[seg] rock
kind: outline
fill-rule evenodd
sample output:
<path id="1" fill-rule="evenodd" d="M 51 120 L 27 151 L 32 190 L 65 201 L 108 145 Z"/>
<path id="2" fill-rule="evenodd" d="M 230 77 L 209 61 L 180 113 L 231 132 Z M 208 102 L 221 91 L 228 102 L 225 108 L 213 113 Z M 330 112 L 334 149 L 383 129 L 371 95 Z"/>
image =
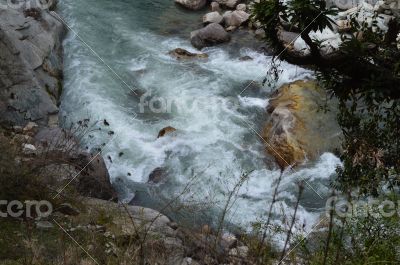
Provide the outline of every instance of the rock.
<path id="1" fill-rule="evenodd" d="M 249 249 L 247 246 L 239 246 L 241 247 L 234 248 L 229 251 L 229 255 L 232 256 L 242 258 L 247 258 Z"/>
<path id="2" fill-rule="evenodd" d="M 215 23 L 219 24 L 223 21 L 223 17 L 216 11 L 215 12 L 207 13 L 207 14 L 203 16 L 203 23 L 207 24 L 211 23 Z"/>
<path id="3" fill-rule="evenodd" d="M 249 61 L 253 60 L 253 58 L 247 55 L 245 56 L 241 57 L 240 56 L 239 61 Z"/>
<path id="4" fill-rule="evenodd" d="M 5 88 L 0 90 L 0 121 L 22 126 L 31 120 L 40 125 L 47 126 L 49 115 L 58 113 L 58 104 L 60 96 L 60 87 L 62 76 L 62 39 L 65 33 L 65 29 L 63 24 L 52 11 L 41 9 L 36 10 L 38 21 L 27 15 L 29 10 L 24 7 L 18 9 L 8 8 L 0 10 L 0 67 L 1 71 L 0 78 L 0 87 Z"/>
<path id="5" fill-rule="evenodd" d="M 168 225 L 172 222 L 168 217 L 153 209 L 136 206 L 127 205 L 123 205 L 108 201 L 90 198 L 85 198 L 84 202 L 89 207 L 89 211 L 101 212 L 104 211 L 111 214 L 118 214 L 118 218 L 113 218 L 111 223 L 106 225 L 106 230 L 108 231 L 112 231 L 116 237 L 132 236 L 139 232 L 137 229 L 147 229 L 152 233 L 158 234 L 163 238 L 176 236 L 177 232 Z M 133 220 L 134 224 L 131 224 Z M 107 227 L 111 225 L 113 227 Z"/>
<path id="6" fill-rule="evenodd" d="M 234 9 L 240 2 L 240 0 L 216 0 L 219 4 L 231 9 Z"/>
<path id="7" fill-rule="evenodd" d="M 192 53 L 184 49 L 180 48 L 177 48 L 169 52 L 169 54 L 179 60 L 184 59 L 191 59 L 195 58 L 202 59 L 208 58 L 208 55 L 203 53 Z"/>
<path id="8" fill-rule="evenodd" d="M 22 133 L 23 131 L 23 130 L 22 126 L 13 126 L 13 131 L 16 133 Z"/>
<path id="9" fill-rule="evenodd" d="M 338 32 L 343 33 L 348 32 L 352 29 L 350 21 L 346 20 L 340 20 L 336 21 L 336 23 L 338 28 Z"/>
<path id="10" fill-rule="evenodd" d="M 327 2 L 328 6 L 335 6 L 340 9 L 343 10 L 347 10 L 357 6 L 360 2 L 356 0 L 328 0 Z"/>
<path id="11" fill-rule="evenodd" d="M 80 211 L 72 206 L 72 205 L 68 203 L 64 203 L 55 209 L 56 212 L 59 212 L 65 215 L 74 216 L 76 216 L 80 214 Z"/>
<path id="12" fill-rule="evenodd" d="M 220 6 L 218 2 L 212 2 L 210 6 L 211 6 L 211 11 L 214 12 L 220 12 L 221 10 Z"/>
<path id="13" fill-rule="evenodd" d="M 190 37 L 192 45 L 198 49 L 201 49 L 208 46 L 212 46 L 221 43 L 227 42 L 231 39 L 229 35 L 222 26 L 216 23 L 211 23 L 204 28 L 191 32 L 191 36 Z"/>
<path id="14" fill-rule="evenodd" d="M 53 224 L 48 221 L 37 221 L 36 223 L 35 221 L 36 228 L 46 230 L 51 229 L 55 226 Z"/>
<path id="15" fill-rule="evenodd" d="M 180 265 L 200 265 L 200 263 L 196 261 L 189 257 L 185 257 Z"/>
<path id="16" fill-rule="evenodd" d="M 248 61 L 253 60 L 253 58 L 249 56 L 242 56 L 244 57 L 240 57 L 239 60 L 242 61 Z"/>
<path id="17" fill-rule="evenodd" d="M 339 148 L 341 130 L 336 121 L 337 106 L 333 101 L 328 102 L 329 111 L 325 112 L 319 108 L 325 104 L 326 92 L 322 89 L 313 81 L 305 81 L 301 80 L 283 86 L 277 91 L 277 95 L 270 100 L 268 110 L 270 116 L 263 130 L 262 136 L 266 143 L 266 149 L 275 159 L 281 168 L 285 168 L 290 165 L 296 165 L 302 163 L 306 158 L 310 159 L 314 159 L 324 152 L 328 151 L 332 151 Z"/>
<path id="18" fill-rule="evenodd" d="M 286 48 L 290 50 L 294 50 L 294 43 L 299 36 L 299 34 L 294 32 L 290 32 L 283 30 L 278 30 L 278 37 L 281 42 L 283 42 L 283 44 Z"/>
<path id="19" fill-rule="evenodd" d="M 166 171 L 165 169 L 161 167 L 157 167 L 151 172 L 148 178 L 148 182 L 155 183 L 155 184 L 159 183 L 164 180 L 164 179 L 166 176 Z"/>
<path id="20" fill-rule="evenodd" d="M 202 8 L 206 5 L 207 1 L 208 0 L 175 0 L 175 2 L 188 9 L 194 10 L 198 10 Z"/>
<path id="21" fill-rule="evenodd" d="M 231 32 L 235 31 L 237 28 L 236 26 L 230 26 L 226 28 L 226 31 Z"/>
<path id="22" fill-rule="evenodd" d="M 264 39 L 266 37 L 266 33 L 265 33 L 264 29 L 260 28 L 256 30 L 255 29 L 255 34 L 256 38 L 260 39 Z"/>
<path id="23" fill-rule="evenodd" d="M 233 26 L 238 27 L 242 25 L 244 23 L 250 18 L 250 14 L 247 13 L 243 11 L 234 10 L 236 11 L 226 11 L 223 16 L 224 22 L 226 26 Z"/>
<path id="24" fill-rule="evenodd" d="M 171 133 L 176 131 L 176 129 L 170 126 L 166 127 L 160 130 L 158 135 L 157 138 L 159 138 Z"/>
<path id="25" fill-rule="evenodd" d="M 108 200 L 117 200 L 117 195 L 111 184 L 109 174 L 103 158 L 98 154 L 91 154 L 81 148 L 78 142 L 72 134 L 60 128 L 41 128 L 35 136 L 35 144 L 42 147 L 46 152 L 46 156 L 50 158 L 58 158 L 54 161 L 49 158 L 45 165 L 48 168 L 47 173 L 51 178 L 57 178 L 61 181 L 67 179 L 73 179 L 71 185 L 75 186 L 77 190 L 81 195 Z"/>
<path id="26" fill-rule="evenodd" d="M 27 155 L 37 154 L 35 153 L 37 153 L 37 149 L 34 145 L 30 144 L 24 144 L 23 147 L 23 153 Z"/>
<path id="27" fill-rule="evenodd" d="M 236 10 L 241 11 L 246 11 L 247 7 L 246 4 L 239 4 L 236 6 Z"/>
<path id="28" fill-rule="evenodd" d="M 221 239 L 221 244 L 224 249 L 228 250 L 237 247 L 238 242 L 237 238 L 233 235 L 228 234 L 224 234 Z"/>
<path id="29" fill-rule="evenodd" d="M 33 133 L 33 135 L 36 131 L 38 127 L 38 125 L 34 122 L 28 122 L 24 128 L 23 127 L 23 132 L 26 133 Z"/>

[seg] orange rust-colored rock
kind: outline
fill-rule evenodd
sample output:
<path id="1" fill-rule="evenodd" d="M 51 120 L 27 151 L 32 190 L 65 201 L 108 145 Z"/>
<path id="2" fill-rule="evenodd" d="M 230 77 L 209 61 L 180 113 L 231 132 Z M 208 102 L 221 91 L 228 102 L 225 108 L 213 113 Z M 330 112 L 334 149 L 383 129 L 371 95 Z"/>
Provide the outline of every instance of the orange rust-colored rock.
<path id="1" fill-rule="evenodd" d="M 328 151 L 332 151 L 339 146 L 340 129 L 336 120 L 336 109 L 333 104 L 328 104 L 329 111 L 324 111 L 321 107 L 326 105 L 326 92 L 322 89 L 313 81 L 305 81 L 301 80 L 283 86 L 278 90 L 275 97 L 270 100 L 268 108 L 270 115 L 263 129 L 262 136 L 266 143 L 267 152 L 273 156 L 280 167 L 283 168 L 300 164 L 307 159 L 315 159 L 322 153 Z"/>

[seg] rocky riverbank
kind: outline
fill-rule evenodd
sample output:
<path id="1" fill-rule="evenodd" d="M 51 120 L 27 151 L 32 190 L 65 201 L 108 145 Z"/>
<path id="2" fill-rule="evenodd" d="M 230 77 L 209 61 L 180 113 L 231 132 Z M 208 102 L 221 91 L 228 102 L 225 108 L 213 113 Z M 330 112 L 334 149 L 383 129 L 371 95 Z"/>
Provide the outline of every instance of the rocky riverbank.
<path id="1" fill-rule="evenodd" d="M 111 184 L 109 174 L 103 159 L 99 153 L 91 154 L 80 145 L 78 135 L 88 129 L 89 120 L 79 121 L 74 128 L 74 132 L 61 128 L 58 122 L 59 105 L 62 92 L 63 72 L 63 59 L 62 42 L 67 30 L 55 10 L 55 4 L 44 8 L 32 0 L 19 6 L 0 9 L 0 101 L 1 141 L 8 143 L 3 151 L 8 152 L 12 162 L 9 167 L 15 167 L 19 162 L 21 168 L 32 170 L 27 174 L 40 174 L 39 182 L 45 184 L 46 188 L 42 191 L 43 199 L 48 196 L 48 189 L 54 191 L 53 203 L 54 211 L 49 217 L 26 220 L 33 228 L 30 236 L 35 237 L 40 235 L 39 248 L 43 250 L 53 248 L 53 254 L 40 256 L 28 256 L 41 264 L 47 264 L 60 258 L 62 251 L 68 251 L 58 244 L 53 243 L 55 233 L 61 238 L 68 237 L 78 238 L 85 251 L 98 253 L 94 259 L 90 256 L 80 257 L 70 253 L 68 264 L 96 264 L 98 259 L 102 262 L 118 259 L 132 259 L 133 254 L 126 256 L 127 251 L 146 251 L 136 257 L 139 261 L 143 257 L 152 264 L 199 264 L 196 260 L 200 261 L 206 259 L 213 263 L 218 264 L 216 257 L 225 253 L 224 261 L 229 260 L 236 264 L 242 264 L 241 260 L 246 257 L 248 249 L 233 236 L 217 238 L 215 233 L 207 226 L 200 228 L 185 228 L 174 223 L 166 216 L 157 211 L 147 208 L 135 206 L 126 206 L 116 203 L 118 196 Z M 22 227 L 15 225 L 16 220 L 2 220 L 1 234 L 10 241 L 21 241 L 26 237 Z M 18 264 L 20 258 L 2 254 L 0 264 Z M 204 57 L 176 50 L 173 55 L 180 59 L 189 58 L 193 56 Z M 40 251 L 32 246 L 20 246 L 25 251 Z M 219 253 L 211 255 L 207 254 L 216 245 Z M 6 181 L 10 176 L 1 175 L 2 181 Z M 8 248 L 2 240 L 0 240 L 1 247 Z M 14 228 L 8 233 L 6 228 L 10 226 Z M 2 172 L 9 169 L 2 166 Z M 34 187 L 27 187 L 34 193 Z"/>

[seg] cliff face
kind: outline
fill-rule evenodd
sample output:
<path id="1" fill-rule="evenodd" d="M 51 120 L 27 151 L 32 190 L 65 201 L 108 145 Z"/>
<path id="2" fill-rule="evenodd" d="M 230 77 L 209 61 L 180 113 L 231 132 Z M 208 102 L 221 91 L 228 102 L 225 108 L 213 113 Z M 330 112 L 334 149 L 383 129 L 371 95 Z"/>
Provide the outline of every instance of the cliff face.
<path id="1" fill-rule="evenodd" d="M 50 117 L 56 118 L 58 114 L 58 103 L 62 88 L 62 41 L 65 31 L 64 25 L 54 16 L 52 11 L 36 7 L 30 3 L 36 1 L 28 1 L 18 7 L 12 6 L 0 10 L 0 121 L 7 124 L 23 126 L 30 121 L 34 121 L 42 126 L 47 126 Z"/>

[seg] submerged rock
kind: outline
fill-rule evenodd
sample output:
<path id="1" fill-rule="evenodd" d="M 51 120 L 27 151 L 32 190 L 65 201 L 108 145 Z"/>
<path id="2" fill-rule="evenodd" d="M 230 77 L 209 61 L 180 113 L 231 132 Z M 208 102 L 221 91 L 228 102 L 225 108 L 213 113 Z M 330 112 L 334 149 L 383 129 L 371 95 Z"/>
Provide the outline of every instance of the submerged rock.
<path id="1" fill-rule="evenodd" d="M 193 10 L 198 10 L 202 8 L 206 5 L 207 1 L 205 0 L 175 0 L 175 2 L 186 8 Z"/>
<path id="2" fill-rule="evenodd" d="M 156 167 L 150 174 L 148 180 L 148 182 L 152 183 L 157 184 L 163 181 L 166 176 L 166 169 L 161 167 Z"/>
<path id="3" fill-rule="evenodd" d="M 196 58 L 203 59 L 208 58 L 208 55 L 203 53 L 192 53 L 184 49 L 180 48 L 177 48 L 169 52 L 169 54 L 179 60 L 182 59 L 192 59 Z"/>
<path id="4" fill-rule="evenodd" d="M 329 109 L 326 113 L 321 107 L 325 106 L 326 92 L 322 89 L 313 81 L 304 81 L 300 80 L 283 86 L 279 89 L 277 95 L 269 103 L 268 112 L 271 114 L 263 130 L 262 136 L 266 143 L 266 150 L 274 157 L 281 168 L 285 168 L 290 165 L 295 165 L 303 162 L 306 158 L 310 159 L 314 159 L 324 152 L 331 151 L 339 147 L 339 139 L 341 131 L 336 119 L 336 109 L 332 106 L 328 105 Z"/>
<path id="5" fill-rule="evenodd" d="M 191 32 L 191 36 L 190 37 L 192 45 L 198 49 L 201 49 L 208 46 L 212 46 L 221 43 L 227 42 L 231 39 L 229 35 L 222 26 L 216 23 L 212 23 L 201 29 Z"/>

